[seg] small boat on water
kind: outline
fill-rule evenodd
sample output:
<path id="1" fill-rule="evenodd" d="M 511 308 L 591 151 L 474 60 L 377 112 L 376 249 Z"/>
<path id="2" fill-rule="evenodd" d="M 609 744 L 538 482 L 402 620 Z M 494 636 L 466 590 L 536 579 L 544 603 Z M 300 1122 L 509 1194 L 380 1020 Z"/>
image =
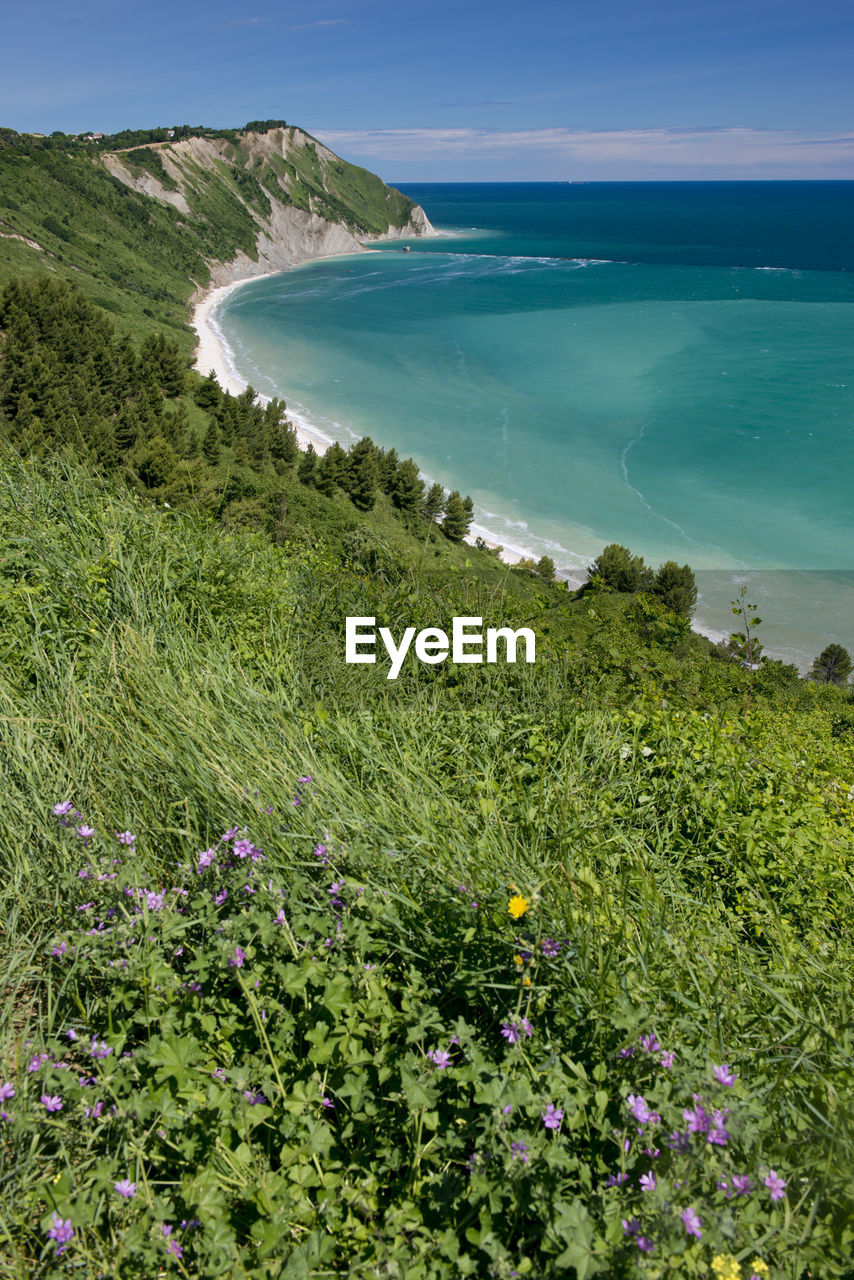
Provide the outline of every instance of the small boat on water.
<path id="1" fill-rule="evenodd" d="M 407 245 L 402 247 L 402 252 L 407 253 L 411 252 L 411 247 Z"/>

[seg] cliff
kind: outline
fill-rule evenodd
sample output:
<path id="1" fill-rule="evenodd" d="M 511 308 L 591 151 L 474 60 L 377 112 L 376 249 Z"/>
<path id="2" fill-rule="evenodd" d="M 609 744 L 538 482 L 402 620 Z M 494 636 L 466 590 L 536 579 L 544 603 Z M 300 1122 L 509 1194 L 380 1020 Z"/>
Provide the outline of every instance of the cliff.
<path id="1" fill-rule="evenodd" d="M 204 207 L 219 197 L 239 201 L 253 221 L 254 245 L 240 248 L 229 260 L 206 256 L 211 278 L 205 287 L 228 284 L 320 257 L 363 250 L 365 242 L 425 235 L 433 230 L 422 209 L 365 169 L 349 164 L 298 127 L 283 127 L 264 133 L 241 132 L 236 138 L 198 137 L 105 153 L 100 158 L 111 175 L 141 195 L 163 201 L 189 217 L 204 216 Z"/>

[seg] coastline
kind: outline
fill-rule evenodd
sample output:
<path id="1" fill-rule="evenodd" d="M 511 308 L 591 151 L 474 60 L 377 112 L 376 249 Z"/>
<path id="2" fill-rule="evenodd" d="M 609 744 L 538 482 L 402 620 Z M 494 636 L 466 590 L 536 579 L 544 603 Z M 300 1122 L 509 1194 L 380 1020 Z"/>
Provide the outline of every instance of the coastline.
<path id="1" fill-rule="evenodd" d="M 291 271 L 306 263 L 297 263 L 283 269 L 255 275 L 224 285 L 210 287 L 201 294 L 194 303 L 190 322 L 197 334 L 198 342 L 192 365 L 204 378 L 213 371 L 221 387 L 234 395 L 240 395 L 249 384 L 239 375 L 234 367 L 231 350 L 216 322 L 216 311 L 234 291 L 247 284 Z M 310 444 L 318 454 L 323 454 L 333 441 L 318 431 L 303 415 L 292 412 L 289 407 L 287 414 L 296 431 L 298 446 L 305 451 Z M 518 563 L 526 554 L 522 549 L 504 546 L 494 532 L 474 523 L 466 541 L 473 545 L 478 536 L 492 549 L 502 546 L 501 560 L 508 565 Z M 560 575 L 576 587 L 575 576 L 570 570 Z M 324 255 L 324 259 L 353 256 L 348 253 Z M 269 403 L 270 397 L 259 393 L 256 398 L 262 404 Z"/>
<path id="2" fill-rule="evenodd" d="M 301 262 L 282 269 L 251 276 L 228 284 L 207 288 L 193 303 L 191 324 L 199 338 L 192 366 L 205 378 L 212 370 L 220 385 L 234 395 L 240 395 L 249 384 L 234 368 L 231 350 L 216 322 L 216 311 L 234 291 L 249 283 L 291 271 L 307 263 Z M 475 522 L 465 540 L 473 546 L 478 537 L 491 549 L 501 548 L 500 560 L 507 565 L 515 564 L 530 555 L 525 549 L 502 543 L 495 531 Z M 311 444 L 318 454 L 323 454 L 333 441 L 318 431 L 306 417 L 288 409 L 288 417 L 295 429 L 299 447 L 304 451 Z M 566 582 L 570 590 L 578 588 L 587 579 L 586 571 L 577 568 L 559 567 L 555 577 Z M 725 637 L 724 633 L 708 624 L 699 623 L 696 617 L 692 621 L 692 630 L 715 643 Z M 258 392 L 257 399 L 262 404 L 269 403 L 270 398 Z M 341 258 L 352 256 L 349 252 L 323 256 Z"/>

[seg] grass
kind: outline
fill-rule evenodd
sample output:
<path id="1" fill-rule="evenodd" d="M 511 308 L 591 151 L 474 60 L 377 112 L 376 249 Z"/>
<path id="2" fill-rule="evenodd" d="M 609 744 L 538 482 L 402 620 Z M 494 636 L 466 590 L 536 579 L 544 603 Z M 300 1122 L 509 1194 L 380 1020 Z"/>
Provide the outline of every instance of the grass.
<path id="1" fill-rule="evenodd" d="M 362 942 L 311 983 L 348 982 L 349 1002 L 327 1015 L 333 1028 L 357 1006 L 363 948 L 390 972 L 396 1009 L 412 1011 L 371 1042 L 410 1099 L 406 1118 L 384 1128 L 352 1105 L 358 1143 L 305 1154 L 346 1198 L 368 1194 L 377 1236 L 371 1246 L 342 1218 L 335 1232 L 340 1252 L 312 1254 L 302 1228 L 262 1253 L 233 1178 L 209 1151 L 216 1205 L 174 1165 L 183 1200 L 163 1187 L 127 1226 L 138 1252 L 122 1253 L 121 1274 L 153 1274 L 149 1227 L 166 1211 L 229 1221 L 231 1234 L 192 1253 L 197 1273 L 272 1274 L 301 1260 L 302 1274 L 395 1273 L 394 1260 L 409 1257 L 413 1274 L 450 1276 L 461 1263 L 434 1223 L 435 1197 L 461 1195 L 464 1154 L 452 1143 L 437 1166 L 416 1132 L 420 1105 L 477 1143 L 503 1142 L 472 1065 L 486 1052 L 490 1077 L 520 1100 L 530 1146 L 545 1097 L 589 1111 L 595 1071 L 607 1098 L 598 1121 L 559 1148 L 532 1144 L 531 1184 L 517 1185 L 513 1158 L 476 1195 L 539 1206 L 547 1221 L 473 1227 L 448 1209 L 473 1274 L 500 1274 L 527 1255 L 536 1274 L 653 1274 L 637 1249 L 625 1247 L 615 1189 L 605 1189 L 609 1138 L 628 1089 L 658 1089 L 679 1124 L 678 1095 L 660 1079 L 618 1083 L 616 1051 L 652 1028 L 691 1078 L 714 1062 L 734 1062 L 744 1085 L 741 1157 L 782 1172 L 790 1188 L 785 1210 L 767 1204 L 739 1226 L 744 1249 L 761 1239 L 774 1276 L 847 1276 L 853 1169 L 851 1003 L 850 748 L 831 735 L 820 699 L 809 711 L 712 709 L 658 693 L 652 680 L 637 689 L 555 653 L 531 669 L 453 673 L 408 669 L 393 687 L 374 669 L 342 669 L 339 619 L 356 590 L 374 592 L 378 613 L 402 608 L 397 584 L 356 578 L 322 551 L 273 546 L 257 533 L 225 533 L 189 514 L 164 513 L 58 464 L 38 469 L 7 459 L 2 475 L 3 667 L 0 701 L 3 771 L 3 1071 L 19 1081 L 21 1115 L 31 1116 L 23 1042 L 50 1045 L 71 1018 L 117 1045 L 127 1036 L 142 1056 L 126 1089 L 161 1098 L 146 1073 L 152 1030 L 127 992 L 106 1023 L 108 985 L 83 966 L 73 986 L 45 953 L 72 924 L 81 847 L 55 824 L 52 805 L 69 798 L 108 843 L 119 829 L 139 832 L 132 884 L 171 884 L 177 867 L 235 823 L 264 828 L 268 867 L 314 920 L 307 843 L 328 837 L 347 881 L 395 903 L 394 918 L 347 916 Z M 132 1126 L 81 1150 L 70 1130 L 26 1153 L 33 1129 L 22 1120 L 5 1152 L 17 1161 L 14 1220 L 5 1218 L 19 1275 L 51 1215 L 50 1178 L 80 1161 L 81 1180 L 63 1174 L 60 1217 L 73 1217 L 93 1276 L 118 1247 L 119 1220 L 96 1208 L 110 1188 L 97 1169 L 128 1164 Z M 502 905 L 512 881 L 534 902 L 541 932 L 562 939 L 567 962 L 559 984 L 532 970 L 537 1028 L 548 1026 L 554 1056 L 504 1059 L 491 1038 L 489 1009 L 524 996 Z M 420 1089 L 432 1090 L 422 1053 L 459 1018 L 476 1030 L 465 1060 L 454 1063 L 462 1092 L 419 1104 Z M 710 1275 L 711 1241 L 689 1238 L 661 1203 L 653 1227 L 686 1275 Z M 366 1167 L 390 1167 L 391 1151 L 409 1143 L 425 1175 L 390 1202 L 390 1181 L 366 1193 Z M 317 799 L 278 825 L 258 811 L 262 800 L 287 811 L 297 777 L 310 775 Z M 235 1031 L 227 1070 L 260 1073 L 265 1047 Z M 282 1172 L 265 1145 L 282 1119 L 276 1111 L 248 1143 L 268 1179 Z M 703 1182 L 717 1252 L 726 1247 L 727 1203 Z M 454 576 L 410 606 L 458 608 Z M 460 883 L 485 909 L 481 924 L 451 905 Z M 322 1197 L 308 1182 L 300 1209 L 309 1232 Z M 259 917 L 257 965 L 279 965 Z M 291 1088 L 309 1079 L 281 1048 Z M 336 1089 L 358 1068 L 341 1048 Z M 206 966 L 219 943 L 213 932 L 194 954 Z M 159 1186 L 170 1165 L 133 1166 Z M 194 1018 L 167 1001 L 157 1019 Z M 60 1275 L 51 1244 L 38 1266 Z M 578 1204 L 574 1228 L 556 1205 Z M 472 945 L 482 948 L 482 969 L 465 959 Z M 565 1254 L 571 1240 L 587 1240 L 582 1255 Z M 201 1054 L 212 1045 L 193 1020 Z"/>

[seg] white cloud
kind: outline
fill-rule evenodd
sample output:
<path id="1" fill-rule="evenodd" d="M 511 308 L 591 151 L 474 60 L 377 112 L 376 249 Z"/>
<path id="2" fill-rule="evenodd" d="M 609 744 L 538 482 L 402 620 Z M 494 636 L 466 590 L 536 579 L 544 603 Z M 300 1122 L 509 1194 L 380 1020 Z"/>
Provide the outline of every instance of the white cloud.
<path id="1" fill-rule="evenodd" d="M 471 128 L 409 128 L 386 130 L 325 130 L 316 135 L 332 149 L 381 162 L 450 161 L 468 160 L 484 167 L 491 161 L 542 168 L 543 176 L 572 177 L 623 176 L 627 178 L 650 176 L 809 178 L 814 177 L 854 177 L 854 135 L 849 131 L 768 130 L 745 127 L 714 128 L 692 127 L 592 131 L 558 127 L 542 129 L 506 131 Z"/>

